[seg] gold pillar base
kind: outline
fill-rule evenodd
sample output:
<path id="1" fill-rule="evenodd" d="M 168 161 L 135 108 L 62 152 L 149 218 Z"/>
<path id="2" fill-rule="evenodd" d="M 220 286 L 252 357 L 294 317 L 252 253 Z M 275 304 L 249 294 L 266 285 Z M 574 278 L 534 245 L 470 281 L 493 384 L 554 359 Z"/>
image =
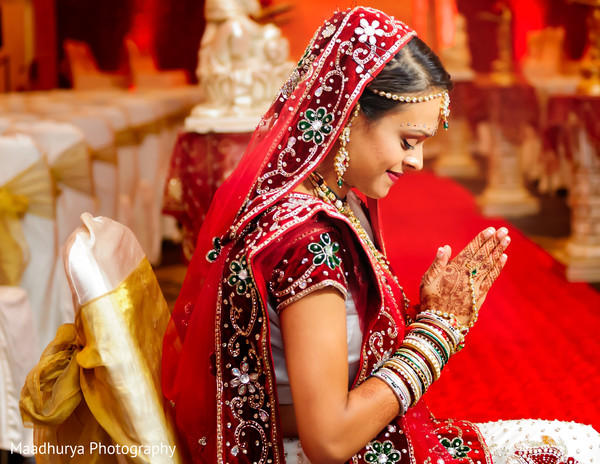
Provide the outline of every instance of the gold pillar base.
<path id="1" fill-rule="evenodd" d="M 600 96 L 600 78 L 583 78 L 580 82 L 577 87 L 577 93 L 579 94 L 593 96 Z"/>
<path id="2" fill-rule="evenodd" d="M 490 77 L 492 82 L 500 86 L 507 87 L 514 85 L 518 82 L 518 78 L 516 74 L 509 72 L 491 72 Z"/>
<path id="3" fill-rule="evenodd" d="M 513 218 L 534 215 L 540 212 L 540 207 L 539 200 L 531 195 L 526 189 L 517 189 L 511 191 L 487 188 L 477 200 L 482 214 L 487 217 L 498 217 Z"/>

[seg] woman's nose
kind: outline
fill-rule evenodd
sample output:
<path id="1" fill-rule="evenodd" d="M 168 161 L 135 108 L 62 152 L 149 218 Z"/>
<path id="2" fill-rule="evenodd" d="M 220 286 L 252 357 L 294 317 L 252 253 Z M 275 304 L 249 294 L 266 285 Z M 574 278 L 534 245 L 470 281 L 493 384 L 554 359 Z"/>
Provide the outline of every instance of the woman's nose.
<path id="1" fill-rule="evenodd" d="M 415 146 L 414 150 L 410 150 L 410 153 L 403 159 L 403 163 L 404 167 L 416 171 L 420 171 L 423 167 L 423 153 L 422 144 L 418 144 L 420 145 Z"/>

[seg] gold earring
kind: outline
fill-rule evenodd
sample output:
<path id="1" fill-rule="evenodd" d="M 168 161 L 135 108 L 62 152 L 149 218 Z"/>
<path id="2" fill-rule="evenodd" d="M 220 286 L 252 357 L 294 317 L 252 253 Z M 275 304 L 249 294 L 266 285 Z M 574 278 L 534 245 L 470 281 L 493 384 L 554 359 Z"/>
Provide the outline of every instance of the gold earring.
<path id="1" fill-rule="evenodd" d="M 346 148 L 347 143 L 350 141 L 350 133 L 351 127 L 359 112 L 361 104 L 357 103 L 355 110 L 343 129 L 339 139 L 340 141 L 340 147 L 334 159 L 334 167 L 337 177 L 337 185 L 341 188 L 343 185 L 343 176 L 349 165 L 349 154 Z"/>

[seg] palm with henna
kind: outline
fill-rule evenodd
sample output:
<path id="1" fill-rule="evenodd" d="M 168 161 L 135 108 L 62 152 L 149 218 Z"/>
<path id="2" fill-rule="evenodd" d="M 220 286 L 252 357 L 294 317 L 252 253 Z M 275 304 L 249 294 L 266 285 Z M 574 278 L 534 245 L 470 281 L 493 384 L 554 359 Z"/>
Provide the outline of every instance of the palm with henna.
<path id="1" fill-rule="evenodd" d="M 435 259 L 422 278 L 420 289 L 421 310 L 436 310 L 455 315 L 463 326 L 468 326 L 476 320 L 477 312 L 485 300 L 488 292 L 507 261 L 507 255 L 503 253 L 510 243 L 507 229 L 503 227 L 498 230 L 490 227 L 479 233 L 461 252 L 451 259 L 451 248 L 447 245 L 439 248 Z M 473 293 L 475 297 L 476 305 L 473 305 Z M 474 293 L 470 283 L 474 284 Z"/>

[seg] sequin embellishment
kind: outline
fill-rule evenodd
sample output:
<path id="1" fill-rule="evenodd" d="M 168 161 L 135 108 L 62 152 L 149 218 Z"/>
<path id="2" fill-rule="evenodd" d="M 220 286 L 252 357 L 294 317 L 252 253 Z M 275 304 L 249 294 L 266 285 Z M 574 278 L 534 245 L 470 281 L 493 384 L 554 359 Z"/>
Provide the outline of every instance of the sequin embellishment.
<path id="1" fill-rule="evenodd" d="M 246 256 L 243 256 L 239 261 L 233 260 L 228 268 L 233 272 L 228 278 L 227 281 L 231 286 L 235 288 L 238 295 L 242 295 L 246 294 L 247 290 L 253 286 L 253 280 L 248 270 L 248 268 Z"/>
<path id="2" fill-rule="evenodd" d="M 468 456 L 468 452 L 471 451 L 471 448 L 465 444 L 461 438 L 457 437 L 451 440 L 444 437 L 440 441 L 444 446 L 447 450 L 450 455 L 454 458 L 464 458 Z"/>
<path id="3" fill-rule="evenodd" d="M 326 263 L 331 270 L 335 270 L 339 266 L 341 262 L 340 258 L 335 254 L 340 250 L 340 245 L 336 242 L 332 242 L 328 233 L 324 233 L 320 235 L 320 241 L 311 243 L 308 246 L 308 250 L 315 255 L 313 258 L 313 264 L 318 266 Z"/>
<path id="4" fill-rule="evenodd" d="M 207 261 L 212 262 L 216 261 L 221 252 L 221 239 L 218 237 L 214 237 L 212 242 L 213 244 L 213 248 L 207 253 L 206 257 Z"/>
<path id="5" fill-rule="evenodd" d="M 376 463 L 380 464 L 391 463 L 396 463 L 400 461 L 401 455 L 393 446 L 392 442 L 387 440 L 382 443 L 376 440 L 374 440 L 367 445 L 368 450 L 365 454 L 365 461 L 368 463 Z"/>
<path id="6" fill-rule="evenodd" d="M 311 109 L 307 109 L 305 113 L 305 119 L 300 120 L 298 123 L 298 129 L 303 132 L 302 136 L 302 140 L 306 142 L 314 141 L 315 144 L 320 145 L 325 140 L 324 136 L 330 134 L 333 129 L 330 124 L 334 119 L 332 114 L 327 112 L 326 107 L 320 107 L 315 111 Z"/>

